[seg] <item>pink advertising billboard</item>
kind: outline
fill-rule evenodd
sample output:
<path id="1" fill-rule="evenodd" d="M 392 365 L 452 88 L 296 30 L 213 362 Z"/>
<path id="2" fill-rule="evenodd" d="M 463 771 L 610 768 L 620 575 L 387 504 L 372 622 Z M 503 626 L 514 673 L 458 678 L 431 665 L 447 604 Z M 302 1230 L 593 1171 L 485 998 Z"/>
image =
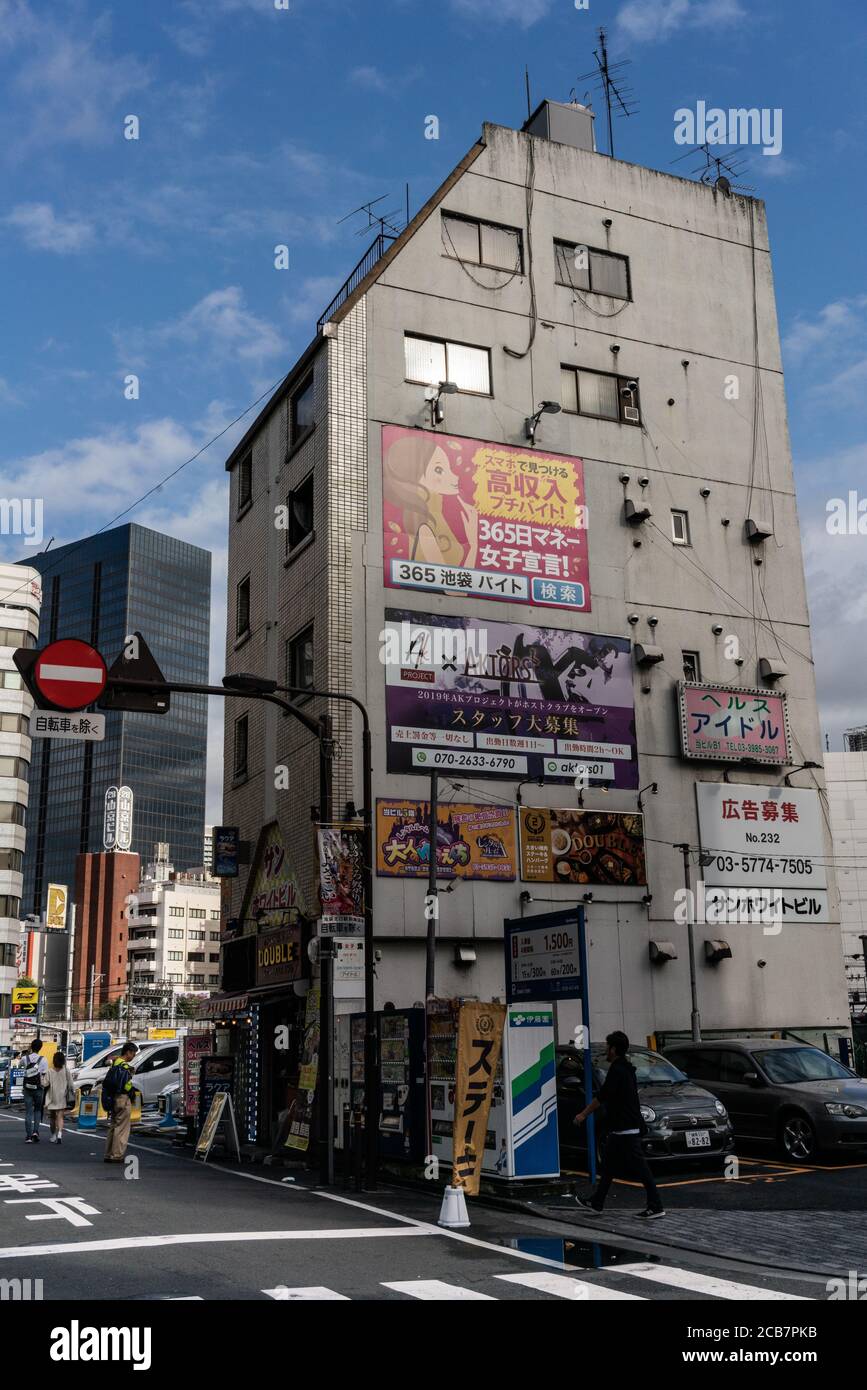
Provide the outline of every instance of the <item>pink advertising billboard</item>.
<path id="1" fill-rule="evenodd" d="M 529 447 L 502 444 L 389 425 L 382 427 L 384 580 L 386 586 L 448 593 L 589 612 L 591 607 L 587 541 L 587 516 L 582 460 Z"/>
<path id="2" fill-rule="evenodd" d="M 718 761 L 740 761 L 744 759 L 774 765 L 784 765 L 791 762 L 790 743 L 785 695 L 761 689 L 747 689 L 699 683 L 681 682 L 678 687 L 682 753 L 685 757 Z"/>

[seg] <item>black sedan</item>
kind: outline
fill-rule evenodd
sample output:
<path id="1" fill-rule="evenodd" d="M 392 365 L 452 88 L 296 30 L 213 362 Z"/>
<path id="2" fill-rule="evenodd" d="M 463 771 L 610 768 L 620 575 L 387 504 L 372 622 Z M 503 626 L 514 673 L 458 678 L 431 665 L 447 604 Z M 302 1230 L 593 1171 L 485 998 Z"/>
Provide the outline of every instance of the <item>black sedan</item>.
<path id="1" fill-rule="evenodd" d="M 644 1048 L 632 1047 L 627 1059 L 635 1069 L 642 1115 L 646 1129 L 640 1138 L 644 1154 L 652 1162 L 691 1159 L 709 1160 L 718 1163 L 733 1149 L 733 1132 L 725 1108 L 710 1092 L 688 1080 L 684 1073 L 658 1053 Z M 586 1127 L 573 1125 L 574 1115 L 584 1108 L 584 1055 L 571 1044 L 557 1047 L 557 1096 L 561 1159 L 565 1167 L 586 1152 Z M 593 1094 L 597 1095 L 608 1067 L 604 1045 L 591 1046 L 593 1070 Z M 595 1112 L 597 1145 L 601 1145 L 605 1136 L 604 1111 Z"/>

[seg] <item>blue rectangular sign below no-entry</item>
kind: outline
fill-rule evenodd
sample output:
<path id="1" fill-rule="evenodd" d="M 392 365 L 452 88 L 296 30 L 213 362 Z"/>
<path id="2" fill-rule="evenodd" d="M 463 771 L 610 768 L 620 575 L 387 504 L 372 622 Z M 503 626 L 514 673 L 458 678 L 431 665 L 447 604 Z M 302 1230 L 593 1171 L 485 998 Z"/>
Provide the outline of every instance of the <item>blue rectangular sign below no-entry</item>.
<path id="1" fill-rule="evenodd" d="M 535 1001 L 582 998 L 582 938 L 584 927 L 584 908 L 574 908 L 567 911 L 543 914 L 538 917 L 506 920 L 504 924 L 506 993 L 507 1003 L 529 1000 Z"/>

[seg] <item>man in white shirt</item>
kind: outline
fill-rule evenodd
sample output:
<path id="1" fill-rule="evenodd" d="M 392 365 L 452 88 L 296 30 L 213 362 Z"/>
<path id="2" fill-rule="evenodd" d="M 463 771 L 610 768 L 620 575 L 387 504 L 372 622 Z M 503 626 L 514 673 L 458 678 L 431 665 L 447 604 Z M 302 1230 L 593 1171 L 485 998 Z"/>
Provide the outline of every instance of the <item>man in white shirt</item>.
<path id="1" fill-rule="evenodd" d="M 42 1118 L 45 1090 L 48 1080 L 48 1068 L 46 1058 L 41 1055 L 42 1042 L 39 1037 L 31 1042 L 29 1051 L 24 1058 L 24 1074 L 22 1086 L 25 1108 L 25 1142 L 31 1143 L 39 1142 L 39 1128 Z"/>

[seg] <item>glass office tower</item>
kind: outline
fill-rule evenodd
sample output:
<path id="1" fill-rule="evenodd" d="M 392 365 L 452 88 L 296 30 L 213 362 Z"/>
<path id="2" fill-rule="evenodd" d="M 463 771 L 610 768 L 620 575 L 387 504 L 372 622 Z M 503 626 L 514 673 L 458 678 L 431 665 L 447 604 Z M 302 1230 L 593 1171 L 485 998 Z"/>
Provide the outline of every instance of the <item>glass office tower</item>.
<path id="1" fill-rule="evenodd" d="M 207 697 L 173 694 L 166 715 L 107 712 L 105 741 L 91 743 L 33 739 L 22 913 L 43 912 L 50 881 L 74 886 L 76 855 L 103 849 L 103 797 L 108 786 L 127 784 L 135 794 L 131 849 L 148 863 L 156 842 L 169 842 L 173 864 L 179 869 L 201 865 L 204 827 L 207 737 Z M 78 637 L 98 648 L 110 666 L 122 650 L 127 634 L 142 633 L 167 679 L 207 682 L 208 674 L 211 557 L 208 551 L 135 524 L 128 524 L 26 560 L 44 576 L 39 646 L 62 637 Z M 66 979 L 66 940 L 50 940 L 46 974 L 48 1012 L 59 1008 Z"/>

